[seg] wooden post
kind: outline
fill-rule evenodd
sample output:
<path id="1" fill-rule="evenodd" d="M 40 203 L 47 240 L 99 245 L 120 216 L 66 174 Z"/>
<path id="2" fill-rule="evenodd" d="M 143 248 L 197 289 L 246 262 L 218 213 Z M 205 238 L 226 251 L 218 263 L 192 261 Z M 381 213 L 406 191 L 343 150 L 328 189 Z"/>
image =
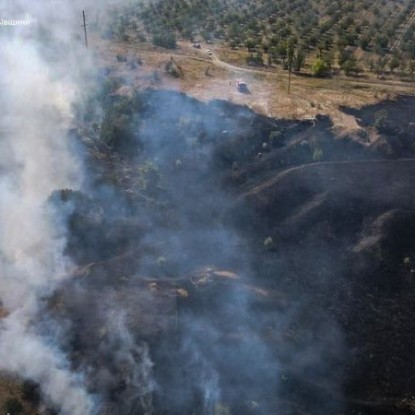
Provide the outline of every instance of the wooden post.
<path id="1" fill-rule="evenodd" d="M 288 47 L 288 69 L 289 73 L 288 78 L 288 94 L 290 94 L 291 80 L 292 66 L 294 58 L 294 46 L 293 44 L 289 44 Z"/>
<path id="2" fill-rule="evenodd" d="M 84 35 L 85 41 L 85 45 L 88 49 L 88 45 L 87 30 L 86 19 L 85 15 L 85 11 L 82 11 L 83 17 L 83 21 Z"/>

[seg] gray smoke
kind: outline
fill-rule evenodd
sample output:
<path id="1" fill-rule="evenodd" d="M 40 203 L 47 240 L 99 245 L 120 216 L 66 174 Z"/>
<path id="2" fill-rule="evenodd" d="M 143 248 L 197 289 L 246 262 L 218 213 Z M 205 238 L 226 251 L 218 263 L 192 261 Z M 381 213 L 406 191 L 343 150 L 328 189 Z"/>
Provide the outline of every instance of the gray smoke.
<path id="1" fill-rule="evenodd" d="M 66 29 L 73 23 L 64 2 L 35 2 L 7 4 L 3 2 L 1 9 L 5 18 L 23 17 L 32 23 L 26 27 L 1 27 L 0 72 L 0 101 L 2 116 L 0 123 L 0 232 L 0 296 L 2 304 L 9 316 L 1 321 L 0 342 L 0 369 L 32 380 L 40 384 L 45 401 L 65 414 L 93 414 L 93 400 L 83 388 L 82 374 L 72 372 L 69 362 L 51 338 L 38 333 L 35 328 L 38 311 L 43 298 L 51 294 L 68 275 L 73 266 L 63 252 L 65 244 L 65 230 L 47 208 L 46 202 L 53 190 L 61 188 L 79 188 L 82 184 L 82 163 L 73 151 L 67 137 L 67 132 L 72 120 L 72 106 L 80 92 L 79 79 L 70 74 L 76 63 L 70 53 L 63 57 L 57 56 L 52 66 L 45 57 L 45 45 L 38 36 L 40 28 L 47 23 L 51 37 L 48 41 L 69 45 L 71 31 Z"/>

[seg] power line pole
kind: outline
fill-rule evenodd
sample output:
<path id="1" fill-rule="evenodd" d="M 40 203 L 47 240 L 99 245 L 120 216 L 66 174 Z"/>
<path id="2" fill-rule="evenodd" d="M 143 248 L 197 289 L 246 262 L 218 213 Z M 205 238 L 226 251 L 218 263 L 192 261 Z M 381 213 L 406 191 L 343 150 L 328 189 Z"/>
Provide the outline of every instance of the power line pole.
<path id="1" fill-rule="evenodd" d="M 88 49 L 88 42 L 87 33 L 87 29 L 86 20 L 85 11 L 82 11 L 83 17 L 83 23 L 84 33 L 85 45 Z"/>
<path id="2" fill-rule="evenodd" d="M 288 94 L 290 94 L 291 84 L 291 78 L 292 68 L 294 57 L 295 50 L 294 49 L 294 40 L 292 39 L 291 38 L 288 42 L 287 52 L 288 58 L 288 72 L 289 70 L 288 79 Z"/>

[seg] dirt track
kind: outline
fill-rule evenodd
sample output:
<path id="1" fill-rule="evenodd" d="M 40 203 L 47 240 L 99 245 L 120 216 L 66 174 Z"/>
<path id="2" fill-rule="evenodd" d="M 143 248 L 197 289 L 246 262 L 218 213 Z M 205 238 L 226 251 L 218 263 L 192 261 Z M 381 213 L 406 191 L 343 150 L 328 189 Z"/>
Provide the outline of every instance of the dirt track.
<path id="1" fill-rule="evenodd" d="M 128 82 L 138 88 L 153 87 L 150 82 L 151 74 L 157 71 L 161 79 L 158 88 L 179 90 L 205 102 L 216 99 L 223 99 L 237 104 L 246 105 L 257 112 L 274 117 L 305 119 L 313 118 L 320 113 L 329 115 L 337 127 L 345 132 L 355 131 L 359 129 L 353 116 L 345 115 L 339 108 L 344 105 L 357 108 L 378 102 L 387 97 L 402 93 L 412 93 L 412 86 L 406 83 L 395 81 L 381 81 L 369 78 L 351 78 L 340 76 L 330 79 L 321 79 L 304 76 L 292 75 L 291 94 L 287 94 L 288 72 L 277 68 L 253 68 L 231 64 L 220 59 L 216 50 L 212 47 L 212 54 L 208 56 L 208 49 L 212 45 L 204 45 L 200 51 L 187 42 L 179 42 L 179 47 L 175 52 L 145 44 L 105 41 L 99 38 L 92 38 L 91 43 L 106 66 L 110 65 L 114 72 L 126 78 L 133 78 Z M 181 65 L 185 76 L 179 80 L 165 74 L 164 65 L 171 57 Z M 117 54 L 140 57 L 144 63 L 137 71 L 132 71 L 116 59 Z M 235 81 L 241 78 L 248 83 L 251 94 L 241 94 L 236 91 Z"/>

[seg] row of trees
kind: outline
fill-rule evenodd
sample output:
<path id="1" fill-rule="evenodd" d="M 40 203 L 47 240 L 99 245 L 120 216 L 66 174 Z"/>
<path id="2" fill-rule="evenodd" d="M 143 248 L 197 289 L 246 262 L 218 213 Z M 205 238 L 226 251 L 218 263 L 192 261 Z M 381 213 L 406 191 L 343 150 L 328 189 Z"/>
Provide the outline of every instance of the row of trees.
<path id="1" fill-rule="evenodd" d="M 411 58 L 415 58 L 415 40 L 413 28 L 405 26 L 404 34 L 402 29 L 415 9 L 415 0 L 379 0 L 374 2 L 367 0 L 334 1 L 324 0 L 203 0 L 154 0 L 135 7 L 131 15 L 141 21 L 148 33 L 177 33 L 182 37 L 192 41 L 198 37 L 208 40 L 216 39 L 225 40 L 231 48 L 244 47 L 266 54 L 271 48 L 272 54 L 278 53 L 286 39 L 294 37 L 300 40 L 305 54 L 314 53 L 316 49 L 321 48 L 328 51 L 334 48 L 359 47 L 367 51 L 371 51 L 380 56 L 385 55 L 392 48 L 401 54 L 409 54 Z"/>
<path id="2" fill-rule="evenodd" d="M 176 48 L 178 36 L 194 41 L 203 38 L 208 41 L 214 39 L 224 39 L 232 49 L 243 48 L 249 52 L 247 62 L 252 65 L 279 64 L 284 68 L 300 72 L 307 61 L 312 74 L 319 76 L 329 73 L 334 66 L 338 66 L 346 75 L 358 74 L 364 69 L 369 69 L 379 77 L 386 71 L 393 73 L 399 69 L 401 74 L 413 76 L 412 63 L 415 58 L 415 29 L 410 25 L 402 26 L 415 11 L 415 0 L 378 0 L 374 2 L 367 0 L 336 1 L 322 0 L 182 0 L 155 0 L 144 3 L 132 1 L 129 9 L 113 14 L 112 35 L 126 41 L 130 33 L 143 42 L 149 37 L 154 45 L 171 49 Z M 356 47 L 372 52 L 372 58 L 357 60 L 353 52 Z M 289 61 L 290 47 L 293 51 Z"/>
<path id="3" fill-rule="evenodd" d="M 337 51 L 333 49 L 328 51 L 320 47 L 317 51 L 314 57 L 309 59 L 310 63 L 310 72 L 316 76 L 324 76 L 329 74 L 335 65 L 347 75 L 357 75 L 367 69 L 379 77 L 388 72 L 392 74 L 399 71 L 401 75 L 408 75 L 412 81 L 415 71 L 415 63 L 413 59 L 400 55 L 396 52 L 388 55 L 373 57 L 369 59 L 357 59 L 354 54 L 352 48 L 344 48 Z M 297 38 L 291 37 L 287 41 L 281 42 L 275 47 L 271 47 L 267 49 L 267 65 L 280 64 L 285 69 L 290 69 L 295 72 L 300 72 L 303 68 L 306 62 L 307 55 L 305 46 L 299 42 Z M 247 58 L 247 64 L 258 65 L 265 65 L 265 59 L 264 54 L 260 51 L 256 51 L 251 45 L 247 50 L 251 52 Z"/>

